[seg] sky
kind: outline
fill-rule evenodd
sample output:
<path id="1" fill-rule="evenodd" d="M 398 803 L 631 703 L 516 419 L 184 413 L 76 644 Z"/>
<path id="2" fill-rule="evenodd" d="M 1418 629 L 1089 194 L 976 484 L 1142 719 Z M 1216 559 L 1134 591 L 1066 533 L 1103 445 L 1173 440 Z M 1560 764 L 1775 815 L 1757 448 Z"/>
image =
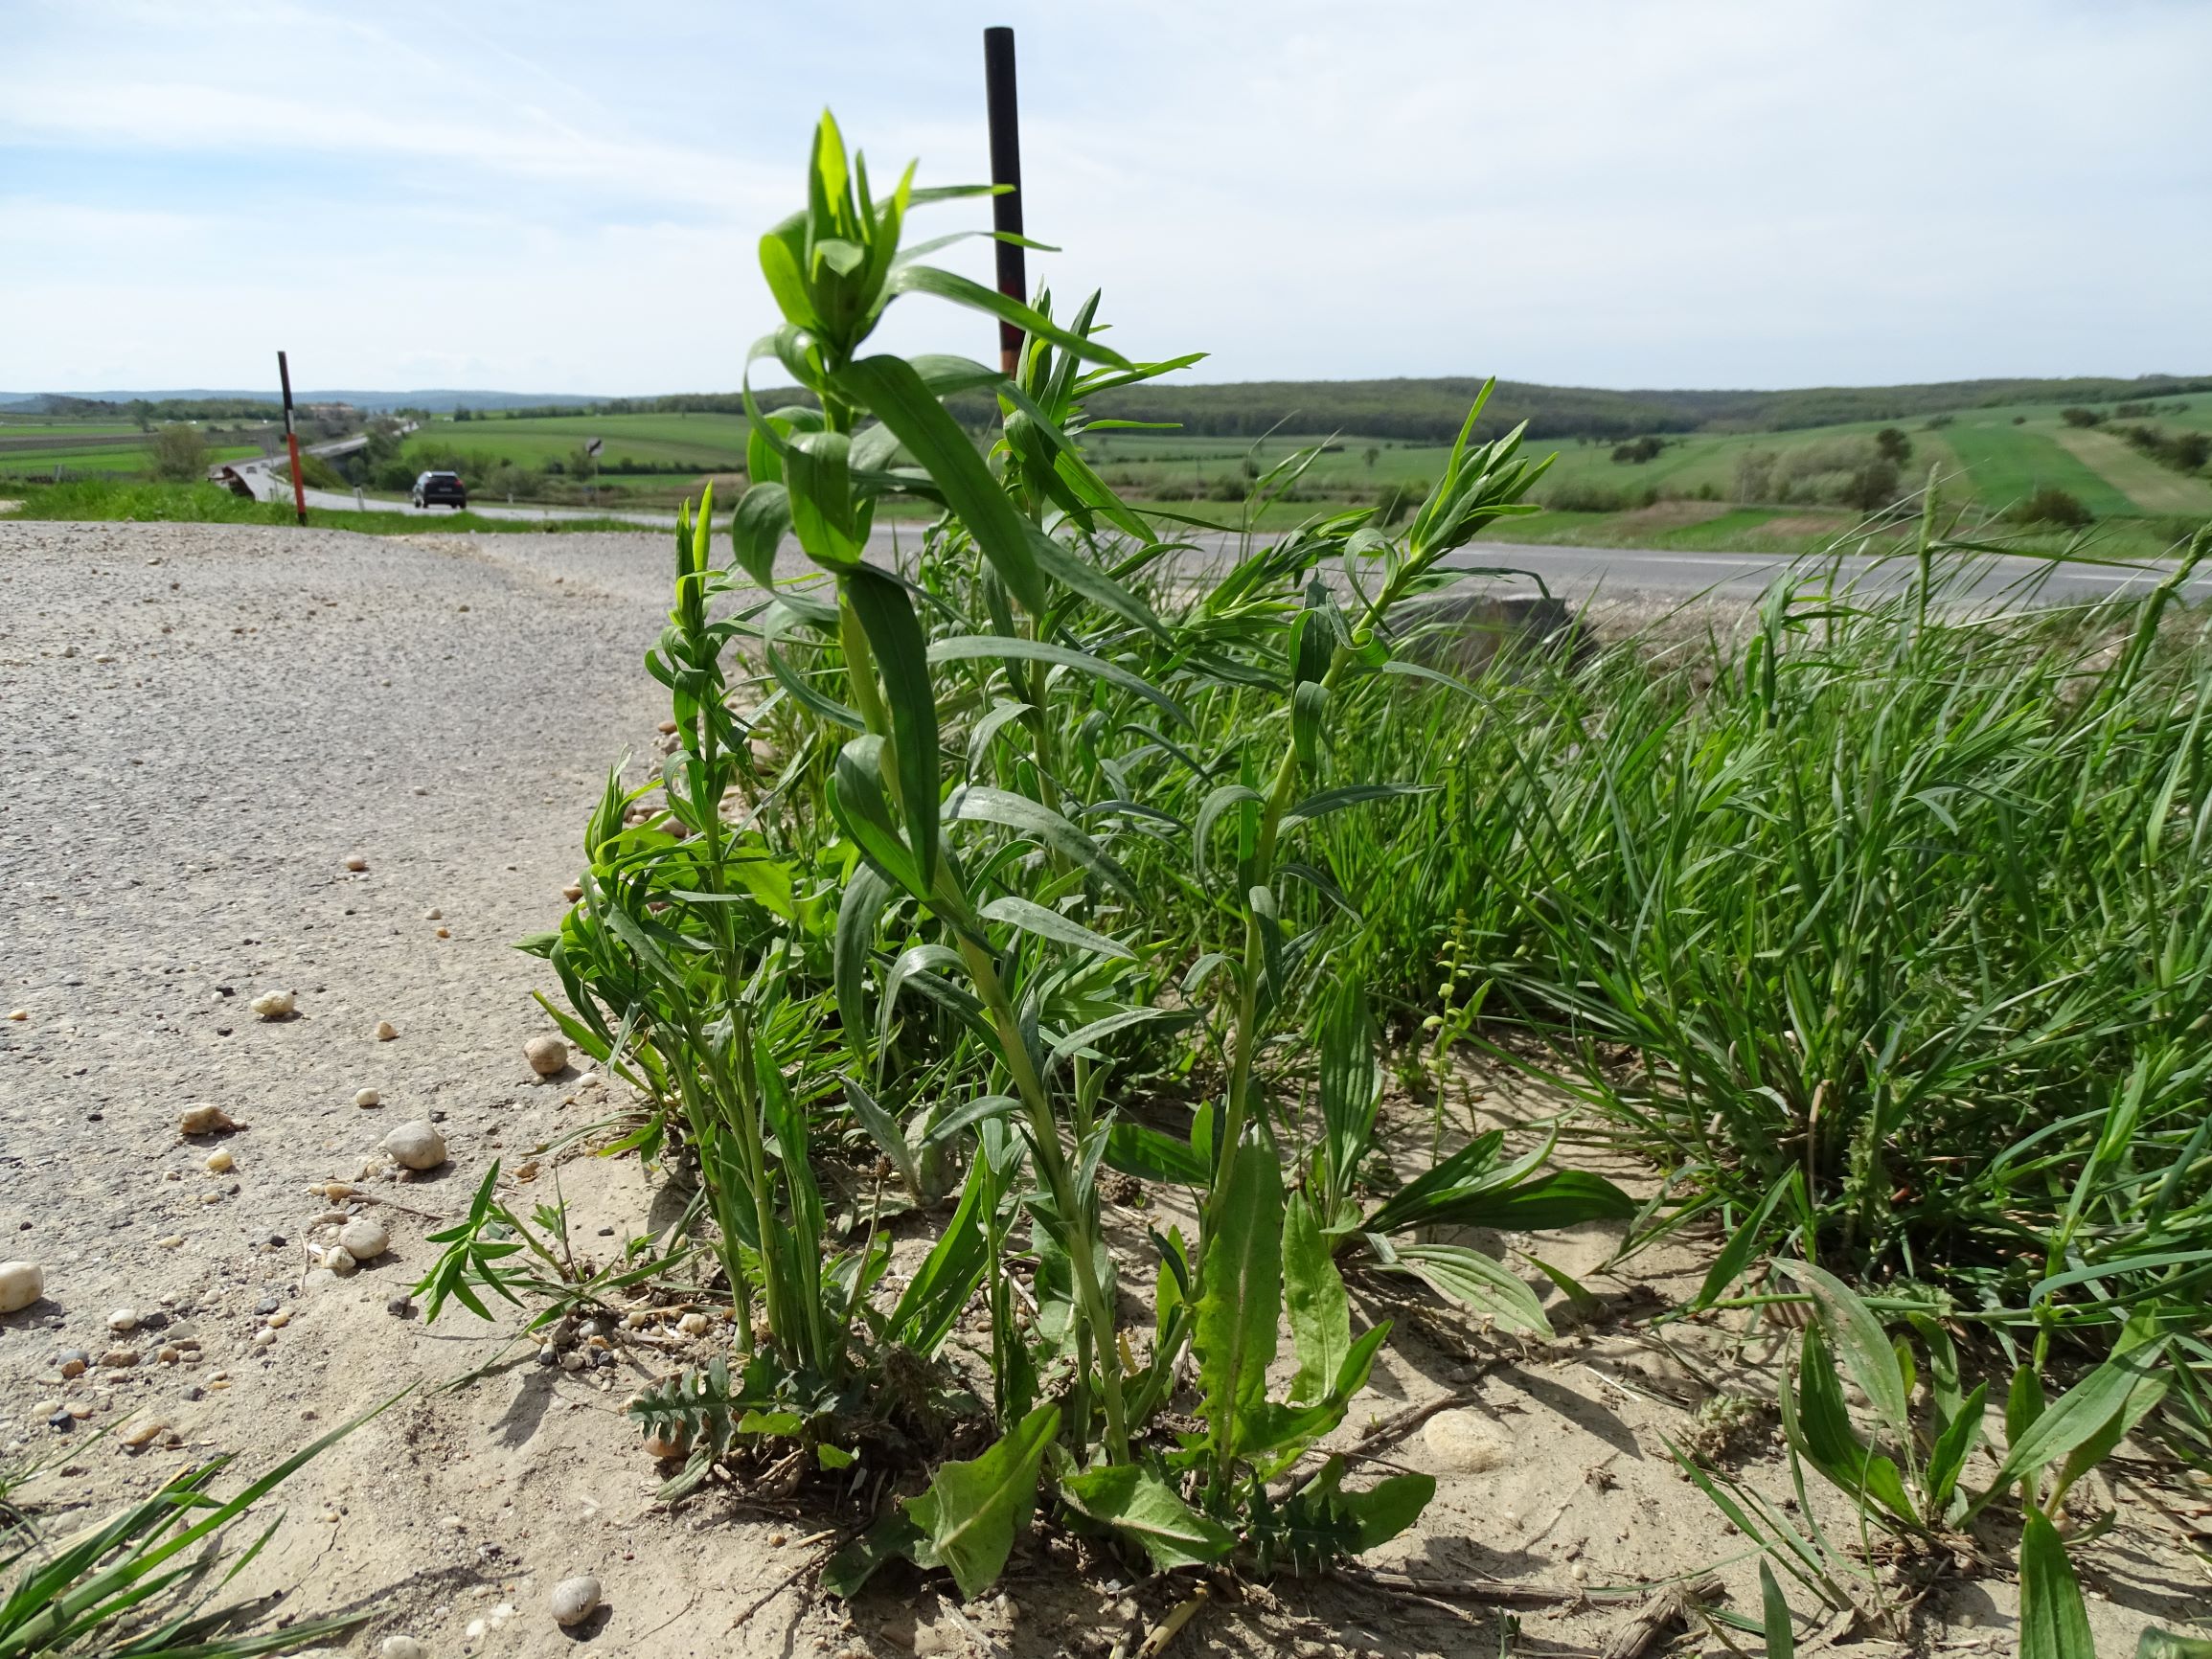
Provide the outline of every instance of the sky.
<path id="1" fill-rule="evenodd" d="M 0 0 L 0 390 L 261 386 L 285 347 L 300 386 L 612 395 L 730 389 L 773 313 L 754 255 L 760 232 L 800 204 L 810 126 L 827 104 L 879 176 L 919 156 L 923 184 L 987 177 L 980 30 L 1016 28 L 1027 230 L 1063 252 L 1031 256 L 1031 276 L 1069 299 L 1101 287 L 1117 346 L 1134 356 L 1210 352 L 1194 380 L 1471 375 L 1604 387 L 1770 387 L 2070 374 L 2212 373 L 2212 5 L 1972 0 L 1753 3 L 1223 0 L 571 4 L 549 0 L 321 5 L 286 0 Z M 993 355 L 990 324 L 931 300 L 904 299 L 878 336 L 890 349 Z M 981 203 L 931 208 L 927 235 L 984 224 Z M 984 276 L 989 249 L 972 241 L 942 261 Z"/>

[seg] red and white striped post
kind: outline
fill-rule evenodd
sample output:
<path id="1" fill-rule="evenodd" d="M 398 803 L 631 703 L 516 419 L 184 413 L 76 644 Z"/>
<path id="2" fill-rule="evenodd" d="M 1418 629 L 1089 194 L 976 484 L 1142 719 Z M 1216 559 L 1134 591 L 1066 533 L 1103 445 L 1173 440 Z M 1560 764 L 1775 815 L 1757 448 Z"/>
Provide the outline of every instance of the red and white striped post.
<path id="1" fill-rule="evenodd" d="M 297 520 L 302 527 L 308 523 L 300 452 L 295 430 L 293 400 L 285 352 L 280 350 L 277 354 L 282 387 L 285 434 L 295 498 Z"/>

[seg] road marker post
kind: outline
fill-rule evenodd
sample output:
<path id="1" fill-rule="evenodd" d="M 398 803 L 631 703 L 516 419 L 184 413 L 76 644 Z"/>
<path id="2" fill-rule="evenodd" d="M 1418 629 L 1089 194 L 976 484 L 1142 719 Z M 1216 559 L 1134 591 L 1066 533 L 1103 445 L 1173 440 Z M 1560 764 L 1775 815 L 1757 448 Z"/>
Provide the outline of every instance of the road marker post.
<path id="1" fill-rule="evenodd" d="M 993 231 L 1019 237 L 1023 228 L 1020 176 L 1015 39 L 1012 27 L 996 26 L 984 31 L 986 87 L 992 185 L 1013 187 L 992 198 Z M 1023 246 L 1002 239 L 994 241 L 996 284 L 1000 292 L 1025 305 L 1028 298 Z M 1023 331 L 1011 322 L 999 322 L 1002 371 L 1010 379 L 1017 375 Z"/>
<path id="2" fill-rule="evenodd" d="M 302 470 L 301 454 L 295 431 L 293 397 L 289 376 L 286 353 L 280 350 L 277 354 L 282 387 L 285 435 L 288 451 L 298 524 L 304 527 L 308 523 Z"/>

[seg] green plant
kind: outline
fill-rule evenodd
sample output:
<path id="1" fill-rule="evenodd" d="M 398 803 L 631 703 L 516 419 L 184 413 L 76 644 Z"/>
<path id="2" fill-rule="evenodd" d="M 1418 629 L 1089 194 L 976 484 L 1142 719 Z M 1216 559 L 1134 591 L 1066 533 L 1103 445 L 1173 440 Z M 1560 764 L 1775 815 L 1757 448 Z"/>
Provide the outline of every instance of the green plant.
<path id="1" fill-rule="evenodd" d="M 51 1546 L 37 1534 L 34 1516 L 17 1513 L 0 1535 L 0 1572 L 13 1572 L 0 1607 L 0 1659 L 95 1652 L 120 1659 L 239 1659 L 289 1652 L 343 1635 L 364 1622 L 364 1614 L 301 1621 L 274 1630 L 253 1631 L 268 1609 L 262 1603 L 210 1605 L 269 1541 L 279 1523 L 272 1523 L 241 1552 L 232 1555 L 226 1530 L 304 1465 L 394 1402 L 387 1401 L 308 1444 L 226 1500 L 212 1489 L 231 1459 L 217 1458 L 186 1469 L 161 1486 L 153 1494 Z"/>
<path id="2" fill-rule="evenodd" d="M 2071 530 L 2092 523 L 2092 515 L 2085 505 L 2069 491 L 2054 486 L 2044 486 L 2038 489 L 2009 511 L 2009 516 L 2022 524 L 2055 526 Z"/>

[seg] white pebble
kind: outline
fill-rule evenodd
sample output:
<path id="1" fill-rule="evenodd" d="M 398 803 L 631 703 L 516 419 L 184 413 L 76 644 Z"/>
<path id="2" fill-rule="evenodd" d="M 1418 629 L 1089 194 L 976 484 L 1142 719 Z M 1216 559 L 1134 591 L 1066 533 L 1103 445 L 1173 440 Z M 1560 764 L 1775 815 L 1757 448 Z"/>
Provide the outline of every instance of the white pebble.
<path id="1" fill-rule="evenodd" d="M 560 1038 L 547 1034 L 540 1034 L 530 1039 L 525 1046 L 526 1057 L 534 1071 L 541 1076 L 553 1076 L 563 1070 L 568 1064 L 569 1053 L 567 1046 Z"/>
<path id="2" fill-rule="evenodd" d="M 356 1092 L 354 1102 L 358 1108 L 372 1108 L 380 1106 L 380 1092 L 373 1088 L 364 1088 Z"/>
<path id="3" fill-rule="evenodd" d="M 117 1309 L 108 1316 L 107 1324 L 110 1330 L 119 1333 L 126 1333 L 135 1329 L 139 1323 L 139 1317 L 135 1310 L 126 1307 Z"/>
<path id="4" fill-rule="evenodd" d="M 235 1161 L 229 1151 L 217 1150 L 207 1157 L 203 1166 L 209 1172 L 225 1173 L 233 1170 Z"/>
<path id="5" fill-rule="evenodd" d="M 349 1251 L 341 1246 L 334 1246 L 324 1254 L 321 1264 L 337 1278 L 351 1277 L 357 1270 L 357 1259 Z"/>
<path id="6" fill-rule="evenodd" d="M 273 1346 L 277 1339 L 276 1331 L 265 1329 L 255 1334 L 250 1346 L 256 1350 L 265 1350 Z"/>
<path id="7" fill-rule="evenodd" d="M 1469 1409 L 1454 1409 L 1432 1418 L 1425 1427 L 1424 1440 L 1428 1452 L 1444 1469 L 1464 1473 L 1478 1473 L 1497 1468 L 1511 1458 L 1511 1444 L 1499 1428 L 1484 1414 Z"/>
<path id="8" fill-rule="evenodd" d="M 694 1311 L 683 1315 L 679 1321 L 679 1328 L 683 1333 L 691 1335 L 702 1335 L 710 1329 L 710 1321 L 705 1314 Z"/>
<path id="9" fill-rule="evenodd" d="M 382 1148 L 399 1165 L 409 1170 L 424 1170 L 436 1168 L 446 1160 L 446 1148 L 443 1138 L 430 1123 L 419 1120 L 402 1125 L 388 1134 L 381 1143 Z"/>
<path id="10" fill-rule="evenodd" d="M 377 1222 L 365 1216 L 350 1219 L 339 1232 L 338 1244 L 357 1261 L 368 1261 L 384 1253 L 388 1247 L 388 1238 L 385 1228 Z"/>
<path id="11" fill-rule="evenodd" d="M 249 1005 L 251 1011 L 263 1020 L 274 1020 L 293 1014 L 296 1007 L 294 994 L 287 990 L 273 990 L 252 999 Z"/>
<path id="12" fill-rule="evenodd" d="M 44 1274 L 40 1264 L 23 1261 L 0 1261 L 0 1313 L 14 1312 L 29 1307 L 40 1300 L 44 1293 Z"/>
<path id="13" fill-rule="evenodd" d="M 362 872 L 367 870 L 368 862 L 365 856 L 356 852 L 348 855 L 344 860 L 344 867 L 351 872 Z"/>
<path id="14" fill-rule="evenodd" d="M 549 1600 L 549 1609 L 557 1623 L 564 1627 L 579 1624 L 589 1618 L 600 1606 L 603 1587 L 595 1577 L 584 1575 L 565 1579 L 556 1586 Z"/>

